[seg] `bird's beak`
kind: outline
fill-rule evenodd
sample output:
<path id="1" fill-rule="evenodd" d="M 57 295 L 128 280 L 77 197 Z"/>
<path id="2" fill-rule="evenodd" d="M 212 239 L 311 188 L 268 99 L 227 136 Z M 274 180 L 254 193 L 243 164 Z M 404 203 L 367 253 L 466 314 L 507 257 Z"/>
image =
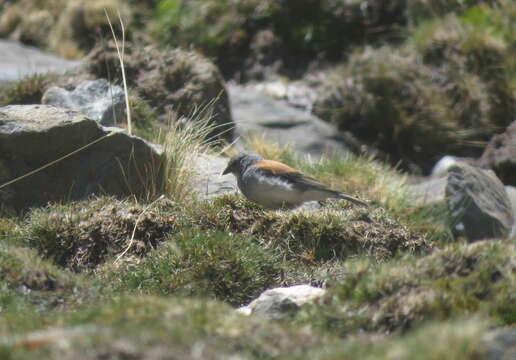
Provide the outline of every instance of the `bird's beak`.
<path id="1" fill-rule="evenodd" d="M 227 167 L 226 168 L 222 173 L 221 175 L 225 175 L 230 173 L 229 166 Z"/>

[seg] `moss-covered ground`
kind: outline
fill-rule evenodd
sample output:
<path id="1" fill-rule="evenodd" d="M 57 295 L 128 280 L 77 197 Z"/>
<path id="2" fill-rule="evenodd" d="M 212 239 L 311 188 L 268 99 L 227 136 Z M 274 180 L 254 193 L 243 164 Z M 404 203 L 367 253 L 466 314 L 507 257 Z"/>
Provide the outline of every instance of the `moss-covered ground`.
<path id="1" fill-rule="evenodd" d="M 141 201 L 103 197 L 37 208 L 20 215 L 4 214 L 0 222 L 0 353 L 5 359 L 131 358 L 138 359 L 197 358 L 216 359 L 237 356 L 244 358 L 324 359 L 385 358 L 418 359 L 454 358 L 477 359 L 484 353 L 483 335 L 495 326 L 513 325 L 516 321 L 515 300 L 516 243 L 503 239 L 469 244 L 460 239 L 451 239 L 445 230 L 440 208 L 413 208 L 403 178 L 393 170 L 365 158 L 332 158 L 309 164 L 285 149 L 276 149 L 275 154 L 265 154 L 287 162 L 326 182 L 372 202 L 370 209 L 354 207 L 342 201 L 328 203 L 318 210 L 270 211 L 248 202 L 237 194 L 222 195 L 213 201 L 161 199 L 150 205 Z M 248 303 L 266 289 L 303 283 L 326 287 L 328 291 L 321 303 L 305 306 L 298 314 L 278 322 L 241 315 L 233 308 Z"/>

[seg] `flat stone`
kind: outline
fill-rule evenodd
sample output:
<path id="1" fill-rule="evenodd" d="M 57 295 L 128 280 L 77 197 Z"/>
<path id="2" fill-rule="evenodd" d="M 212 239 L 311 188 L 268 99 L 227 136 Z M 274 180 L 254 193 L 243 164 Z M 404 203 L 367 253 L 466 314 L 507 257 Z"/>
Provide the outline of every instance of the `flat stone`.
<path id="1" fill-rule="evenodd" d="M 238 191 L 238 189 L 235 177 L 231 175 L 222 176 L 222 172 L 226 168 L 229 158 L 206 154 L 201 154 L 195 158 L 194 165 L 193 188 L 202 199 L 210 199 L 225 193 L 229 193 Z"/>
<path id="2" fill-rule="evenodd" d="M 71 70 L 77 69 L 82 63 L 81 61 L 64 59 L 42 51 L 34 47 L 23 45 L 15 41 L 0 40 L 0 83 L 19 80 L 27 76 L 38 74 L 53 73 L 61 74 Z"/>
<path id="3" fill-rule="evenodd" d="M 239 308 L 238 311 L 244 314 L 249 315 L 253 314 L 275 319 L 280 318 L 297 311 L 303 305 L 314 302 L 321 298 L 326 292 L 326 290 L 306 285 L 296 285 L 289 287 L 283 287 L 271 289 L 264 292 L 256 299 L 252 301 L 249 305 Z"/>
<path id="4" fill-rule="evenodd" d="M 251 135 L 263 136 L 266 141 L 283 145 L 291 145 L 296 150 L 304 154 L 319 158 L 326 153 L 348 154 L 351 150 L 349 145 L 334 126 L 323 121 L 310 113 L 288 105 L 285 101 L 275 99 L 255 89 L 231 84 L 228 88 L 234 121 L 236 125 L 236 132 L 240 135 Z"/>

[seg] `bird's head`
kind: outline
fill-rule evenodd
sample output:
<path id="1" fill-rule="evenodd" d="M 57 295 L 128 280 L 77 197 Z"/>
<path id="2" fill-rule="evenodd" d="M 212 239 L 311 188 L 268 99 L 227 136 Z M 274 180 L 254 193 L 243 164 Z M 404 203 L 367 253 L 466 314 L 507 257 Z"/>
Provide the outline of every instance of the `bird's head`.
<path id="1" fill-rule="evenodd" d="M 222 175 L 230 174 L 231 173 L 237 176 L 241 175 L 243 171 L 254 164 L 264 159 L 257 154 L 252 152 L 246 152 L 242 152 L 234 156 L 230 159 L 226 168 L 223 172 Z"/>

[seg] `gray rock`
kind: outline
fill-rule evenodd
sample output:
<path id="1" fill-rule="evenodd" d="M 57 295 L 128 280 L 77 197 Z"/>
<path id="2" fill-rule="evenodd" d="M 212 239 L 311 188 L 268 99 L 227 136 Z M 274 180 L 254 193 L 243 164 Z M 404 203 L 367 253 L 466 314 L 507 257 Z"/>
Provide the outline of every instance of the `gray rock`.
<path id="1" fill-rule="evenodd" d="M 261 294 L 258 298 L 254 300 L 247 306 L 239 308 L 238 311 L 244 314 L 249 315 L 253 314 L 276 319 L 280 318 L 297 311 L 303 304 L 312 303 L 324 296 L 326 290 L 306 285 L 297 285 L 295 286 L 270 289 Z"/>
<path id="2" fill-rule="evenodd" d="M 42 101 L 43 104 L 53 105 L 79 111 L 88 117 L 93 119 L 101 124 L 105 126 L 114 126 L 123 122 L 126 122 L 124 93 L 122 87 L 115 85 L 111 85 L 106 79 L 100 79 L 96 80 L 86 80 L 82 82 L 72 91 L 67 90 L 56 86 L 51 87 L 43 94 Z"/>
<path id="3" fill-rule="evenodd" d="M 504 184 L 516 186 L 516 121 L 513 121 L 507 128 L 504 133 L 493 136 L 485 149 L 483 154 L 478 160 L 478 166 L 490 169 L 494 171 Z"/>
<path id="4" fill-rule="evenodd" d="M 50 201 L 71 200 L 80 199 L 92 194 L 105 194 L 119 196 L 144 194 L 147 186 L 152 179 L 152 171 L 158 168 L 161 157 L 160 150 L 141 139 L 127 134 L 116 128 L 104 128 L 96 122 L 75 111 L 47 105 L 12 105 L 0 108 L 0 185 L 30 172 L 54 161 L 100 138 L 104 139 L 73 155 L 21 180 L 0 189 L 0 207 L 19 211 L 32 206 L 42 205 Z"/>
<path id="5" fill-rule="evenodd" d="M 482 345 L 484 358 L 488 360 L 505 360 L 516 359 L 516 327 L 506 328 L 494 330 L 489 332 L 482 337 Z"/>
<path id="6" fill-rule="evenodd" d="M 280 100 L 274 99 L 258 90 L 247 87 L 243 87 L 232 84 L 228 86 L 233 116 L 236 126 L 236 132 L 240 135 L 254 134 L 263 137 L 267 140 L 282 145 L 292 145 L 294 149 L 318 158 L 325 153 L 335 153 L 346 154 L 351 150 L 350 145 L 338 132 L 336 128 L 303 110 L 297 109 Z"/>
<path id="7" fill-rule="evenodd" d="M 507 237 L 510 233 L 514 221 L 511 204 L 504 186 L 493 172 L 477 168 L 464 164 L 458 164 L 449 169 L 448 181 L 445 192 L 453 230 L 458 234 L 465 235 L 468 240 L 473 241 L 488 238 Z"/>
<path id="8" fill-rule="evenodd" d="M 460 159 L 454 156 L 453 156 L 448 155 L 444 156 L 436 163 L 432 169 L 431 174 L 432 177 L 442 177 L 447 175 L 448 171 L 449 168 L 455 165 L 463 163 L 464 162 Z"/>
<path id="9" fill-rule="evenodd" d="M 432 178 L 426 179 L 419 183 L 415 184 L 408 185 L 409 190 L 413 195 L 417 204 L 420 205 L 430 204 L 444 200 L 445 196 L 445 189 L 448 181 L 446 177 L 442 177 L 438 178 Z"/>
<path id="10" fill-rule="evenodd" d="M 516 218 L 516 187 L 508 185 L 509 186 L 505 186 L 506 191 L 510 201 L 513 213 L 513 214 Z"/>
<path id="11" fill-rule="evenodd" d="M 235 177 L 231 175 L 222 176 L 221 174 L 227 165 L 228 160 L 229 159 L 213 155 L 201 154 L 194 160 L 194 166 L 193 187 L 202 199 L 210 199 L 225 193 L 238 191 L 238 189 Z"/>
<path id="12" fill-rule="evenodd" d="M 23 45 L 17 42 L 13 41 L 0 40 L 0 83 L 19 80 L 26 76 L 38 74 L 53 73 L 57 73 L 61 74 L 71 70 L 77 69 L 82 63 L 81 61 L 67 60 L 44 52 L 34 47 Z"/>
<path id="13" fill-rule="evenodd" d="M 272 81 L 259 83 L 253 86 L 254 88 L 276 99 L 283 99 L 290 105 L 297 108 L 302 109 L 308 112 L 312 111 L 313 104 L 317 97 L 317 91 L 311 86 L 304 81 L 300 80 L 288 82 L 279 79 Z"/>

